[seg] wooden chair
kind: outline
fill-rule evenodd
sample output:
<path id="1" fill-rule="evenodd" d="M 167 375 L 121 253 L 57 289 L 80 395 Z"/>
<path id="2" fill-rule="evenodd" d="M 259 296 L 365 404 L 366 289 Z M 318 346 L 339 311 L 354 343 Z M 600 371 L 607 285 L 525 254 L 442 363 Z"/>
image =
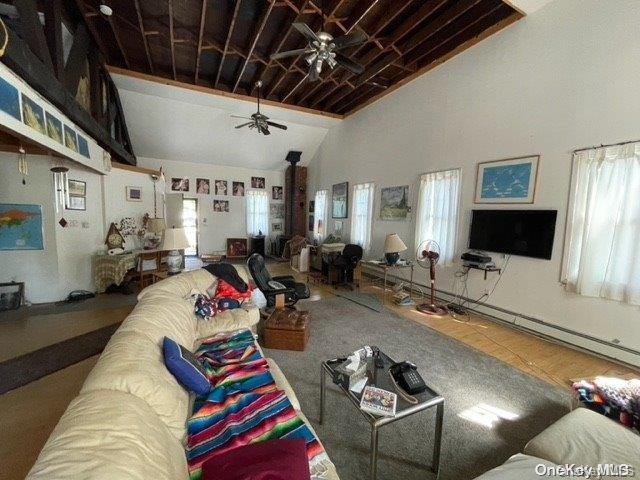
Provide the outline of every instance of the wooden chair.
<path id="1" fill-rule="evenodd" d="M 160 271 L 161 257 L 161 252 L 143 252 L 138 255 L 138 272 L 140 287 L 141 289 L 154 283 Z"/>

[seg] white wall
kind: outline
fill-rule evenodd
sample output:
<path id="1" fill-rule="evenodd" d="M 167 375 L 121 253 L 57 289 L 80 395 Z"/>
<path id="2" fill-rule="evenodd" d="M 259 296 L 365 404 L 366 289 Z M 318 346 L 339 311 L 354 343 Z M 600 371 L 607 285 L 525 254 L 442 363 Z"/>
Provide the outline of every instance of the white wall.
<path id="1" fill-rule="evenodd" d="M 350 186 L 361 181 L 375 181 L 377 205 L 380 186 L 411 184 L 414 209 L 419 173 L 462 166 L 462 186 L 458 252 L 466 249 L 477 162 L 540 153 L 541 159 L 536 203 L 530 208 L 558 209 L 558 219 L 552 261 L 513 257 L 489 303 L 585 334 L 640 350 L 640 309 L 619 303 L 565 293 L 559 280 L 570 176 L 571 152 L 574 148 L 640 138 L 640 127 L 637 120 L 640 109 L 640 43 L 638 39 L 640 8 L 636 0 L 597 1 L 558 0 L 391 94 L 332 128 L 310 166 L 310 192 L 348 179 Z M 411 248 L 407 256 L 413 256 L 414 222 L 373 222 L 373 256 L 382 255 L 382 242 L 388 233 L 397 232 Z M 637 364 L 639 357 L 510 316 L 504 318 Z M 469 273 L 469 296 L 475 299 L 494 284 L 495 275 L 484 281 L 480 271 Z M 439 271 L 439 287 L 450 291 L 456 267 Z M 349 232 L 348 220 L 343 228 Z"/>
<path id="2" fill-rule="evenodd" d="M 247 237 L 246 226 L 246 204 L 245 197 L 232 196 L 232 181 L 239 181 L 244 182 L 246 190 L 251 190 L 251 176 L 265 177 L 266 185 L 265 191 L 269 194 L 270 203 L 283 203 L 272 199 L 272 186 L 284 186 L 284 171 L 263 170 L 177 161 L 162 160 L 138 157 L 138 164 L 144 167 L 156 169 L 162 167 L 166 180 L 166 193 L 176 193 L 171 191 L 171 177 L 177 177 L 190 178 L 190 192 L 184 192 L 184 198 L 198 198 L 198 212 L 199 230 L 198 235 L 199 253 L 210 253 L 226 250 L 226 239 L 236 237 Z M 196 194 L 196 178 L 210 178 L 211 195 Z M 225 196 L 214 196 L 214 184 L 215 180 L 226 180 L 229 194 Z M 229 213 L 213 212 L 213 199 L 229 200 Z M 284 224 L 284 220 L 275 220 L 271 219 L 269 224 L 277 222 Z"/>

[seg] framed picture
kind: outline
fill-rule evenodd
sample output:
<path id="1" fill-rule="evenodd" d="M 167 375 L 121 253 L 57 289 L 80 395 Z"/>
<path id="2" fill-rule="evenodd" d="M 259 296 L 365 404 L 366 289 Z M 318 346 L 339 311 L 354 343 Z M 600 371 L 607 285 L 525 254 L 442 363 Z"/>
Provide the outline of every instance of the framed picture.
<path id="1" fill-rule="evenodd" d="M 334 221 L 334 235 L 339 238 L 342 238 L 343 234 L 344 234 L 343 229 L 343 221 L 339 220 L 341 221 Z"/>
<path id="2" fill-rule="evenodd" d="M 128 186 L 126 188 L 126 199 L 127 201 L 136 202 L 142 202 L 141 187 L 129 186 Z"/>
<path id="3" fill-rule="evenodd" d="M 314 215 L 312 214 L 311 213 L 308 217 L 308 229 L 309 231 L 313 231 L 314 227 Z"/>
<path id="4" fill-rule="evenodd" d="M 285 207 L 283 203 L 271 203 L 270 206 L 270 218 L 275 219 L 284 219 L 285 213 Z"/>
<path id="5" fill-rule="evenodd" d="M 410 211 L 409 190 L 408 184 L 403 186 L 386 187 L 381 188 L 380 203 L 380 220 L 402 221 L 408 219 L 408 215 Z"/>
<path id="6" fill-rule="evenodd" d="M 10 282 L 8 283 L 0 283 L 0 311 L 3 311 L 17 309 L 24 303 L 24 282 Z"/>
<path id="7" fill-rule="evenodd" d="M 332 188 L 332 218 L 339 219 L 343 219 L 348 217 L 348 182 L 342 182 L 344 183 L 334 184 Z"/>
<path id="8" fill-rule="evenodd" d="M 245 191 L 244 182 L 234 181 L 232 183 L 232 190 L 233 196 L 243 196 L 245 195 Z"/>
<path id="9" fill-rule="evenodd" d="M 78 154 L 79 153 L 87 158 L 90 158 L 89 148 L 87 140 L 82 136 L 79 133 L 77 136 Z"/>
<path id="10" fill-rule="evenodd" d="M 227 238 L 227 247 L 226 254 L 227 258 L 246 258 L 248 250 L 247 245 L 247 238 Z"/>
<path id="11" fill-rule="evenodd" d="M 273 186 L 272 189 L 272 199 L 275 200 L 282 200 L 283 198 L 283 187 L 281 186 Z"/>
<path id="12" fill-rule="evenodd" d="M 45 116 L 43 108 L 22 92 L 22 107 L 23 123 L 42 134 L 46 134 L 45 123 Z"/>
<path id="13" fill-rule="evenodd" d="M 74 180 L 68 180 L 68 194 L 71 196 L 82 196 L 82 197 L 86 196 L 86 182 L 82 181 Z"/>
<path id="14" fill-rule="evenodd" d="M 66 125 L 64 125 L 64 142 L 66 147 L 75 152 L 78 152 L 77 134 L 73 129 Z"/>
<path id="15" fill-rule="evenodd" d="M 66 207 L 67 210 L 86 210 L 86 197 L 80 196 L 69 196 L 68 201 Z"/>
<path id="16" fill-rule="evenodd" d="M 310 200 L 308 209 L 309 213 L 314 213 L 315 207 L 315 200 Z"/>
<path id="17" fill-rule="evenodd" d="M 52 139 L 60 144 L 64 144 L 63 135 L 62 124 L 60 120 L 53 115 L 46 111 L 46 121 L 47 135 Z"/>
<path id="18" fill-rule="evenodd" d="M 0 79 L 0 110 L 12 116 L 19 121 L 21 121 L 20 103 L 18 90 L 4 79 Z"/>
<path id="19" fill-rule="evenodd" d="M 227 200 L 214 200 L 213 205 L 214 212 L 229 212 L 229 201 Z"/>
<path id="20" fill-rule="evenodd" d="M 227 194 L 227 181 L 225 180 L 215 180 L 215 195 L 224 196 L 228 195 Z"/>
<path id="21" fill-rule="evenodd" d="M 266 184 L 265 179 L 264 177 L 251 177 L 251 187 L 257 189 L 264 189 Z"/>
<path id="22" fill-rule="evenodd" d="M 538 168 L 540 155 L 531 156 L 485 162 L 478 164 L 476 183 L 476 189 L 474 203 L 495 203 L 499 204 L 534 203 Z"/>
<path id="23" fill-rule="evenodd" d="M 196 193 L 199 194 L 210 194 L 210 180 L 206 178 L 196 178 Z"/>
<path id="24" fill-rule="evenodd" d="M 43 222 L 42 209 L 40 205 L 24 204 L 0 204 L 0 250 L 44 250 L 43 238 Z"/>
<path id="25" fill-rule="evenodd" d="M 171 190 L 174 191 L 188 192 L 189 190 L 189 179 L 187 178 L 177 178 L 173 177 L 171 180 Z"/>
<path id="26" fill-rule="evenodd" d="M 272 223 L 271 227 L 272 231 L 272 232 L 277 233 L 282 232 L 282 223 L 278 222 L 279 223 Z"/>

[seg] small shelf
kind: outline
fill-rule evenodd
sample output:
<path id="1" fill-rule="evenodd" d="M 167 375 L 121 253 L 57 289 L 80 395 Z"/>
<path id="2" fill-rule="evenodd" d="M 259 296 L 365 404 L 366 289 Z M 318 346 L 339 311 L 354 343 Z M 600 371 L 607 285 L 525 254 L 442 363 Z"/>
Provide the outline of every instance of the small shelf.
<path id="1" fill-rule="evenodd" d="M 471 265 L 464 265 L 463 268 L 467 269 L 467 271 L 471 269 L 483 271 L 484 273 L 484 278 L 486 281 L 487 277 L 487 273 L 492 272 L 497 272 L 500 276 L 502 271 L 502 269 L 501 268 L 493 267 L 482 268 L 482 267 Z"/>

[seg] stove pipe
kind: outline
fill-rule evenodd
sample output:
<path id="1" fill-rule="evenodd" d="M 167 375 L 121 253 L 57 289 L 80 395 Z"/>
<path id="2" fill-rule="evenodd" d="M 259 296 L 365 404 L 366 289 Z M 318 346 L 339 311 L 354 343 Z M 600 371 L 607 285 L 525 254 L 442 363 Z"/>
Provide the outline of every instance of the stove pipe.
<path id="1" fill-rule="evenodd" d="M 297 199 L 296 190 L 296 165 L 300 162 L 301 158 L 302 152 L 298 151 L 289 151 L 285 160 L 290 163 L 291 167 L 290 172 L 290 191 L 288 192 L 289 216 L 288 226 L 285 230 L 285 235 L 293 235 L 295 230 L 296 204 Z"/>

